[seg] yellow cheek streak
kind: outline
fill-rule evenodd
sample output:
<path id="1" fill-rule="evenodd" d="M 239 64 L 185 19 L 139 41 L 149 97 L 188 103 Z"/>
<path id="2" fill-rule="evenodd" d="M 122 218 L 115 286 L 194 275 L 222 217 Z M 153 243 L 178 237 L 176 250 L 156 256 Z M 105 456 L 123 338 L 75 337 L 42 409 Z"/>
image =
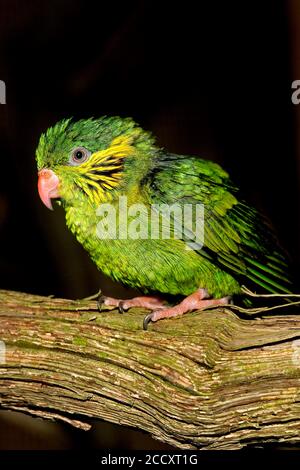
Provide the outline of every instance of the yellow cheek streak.
<path id="1" fill-rule="evenodd" d="M 123 158 L 133 153 L 134 149 L 131 144 L 133 140 L 134 136 L 130 135 L 128 136 L 120 136 L 114 139 L 111 144 L 108 148 L 94 153 L 87 162 L 83 163 L 80 168 L 85 168 L 103 163 L 109 157 L 115 160 L 115 163 L 117 163 L 119 159 Z M 111 165 L 113 169 L 113 162 L 112 160 Z"/>
<path id="2" fill-rule="evenodd" d="M 134 154 L 134 149 L 131 144 L 135 136 L 135 132 L 129 135 L 116 137 L 112 142 L 110 146 L 106 149 L 93 153 L 87 161 L 79 166 L 69 168 L 74 174 L 76 184 L 86 193 L 90 200 L 98 204 L 105 200 L 110 200 L 109 191 L 119 186 L 122 179 L 123 167 L 123 159 L 128 156 Z"/>

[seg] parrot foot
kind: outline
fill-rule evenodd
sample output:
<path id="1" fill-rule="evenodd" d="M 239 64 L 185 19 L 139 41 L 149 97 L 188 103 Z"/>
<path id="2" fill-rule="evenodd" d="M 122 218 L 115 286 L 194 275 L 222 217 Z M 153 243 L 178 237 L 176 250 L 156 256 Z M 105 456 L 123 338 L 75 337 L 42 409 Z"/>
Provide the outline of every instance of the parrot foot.
<path id="1" fill-rule="evenodd" d="M 146 296 L 136 297 L 127 300 L 117 299 L 100 295 L 98 299 L 98 307 L 101 312 L 102 306 L 108 306 L 117 307 L 120 313 L 122 313 L 133 307 L 138 307 L 153 310 L 165 307 L 165 301 L 157 297 Z"/>
<path id="2" fill-rule="evenodd" d="M 156 310 L 145 316 L 143 323 L 143 329 L 147 330 L 148 325 L 151 321 L 155 322 L 161 319 L 173 317 L 182 315 L 193 310 L 197 310 L 202 309 L 209 307 L 215 306 L 228 305 L 231 300 L 230 296 L 217 299 L 211 299 L 207 298 L 208 294 L 206 289 L 200 289 L 192 294 L 186 297 L 183 301 L 176 305 L 172 307 L 162 308 Z"/>

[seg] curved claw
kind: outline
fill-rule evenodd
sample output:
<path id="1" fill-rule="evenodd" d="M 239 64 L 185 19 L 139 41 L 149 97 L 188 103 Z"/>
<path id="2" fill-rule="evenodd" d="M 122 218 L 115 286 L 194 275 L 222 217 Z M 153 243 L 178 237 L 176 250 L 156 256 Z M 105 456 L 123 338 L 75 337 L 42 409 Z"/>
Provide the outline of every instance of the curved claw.
<path id="1" fill-rule="evenodd" d="M 100 313 L 102 311 L 102 307 L 105 301 L 105 296 L 104 296 L 101 294 L 100 294 L 97 300 L 97 305 Z"/>
<path id="2" fill-rule="evenodd" d="M 147 331 L 149 323 L 153 320 L 152 319 L 153 314 L 151 313 L 147 314 L 144 318 L 143 323 L 143 330 Z"/>
<path id="3" fill-rule="evenodd" d="M 124 301 L 120 301 L 118 305 L 118 310 L 120 314 L 123 314 L 125 311 L 124 305 Z"/>

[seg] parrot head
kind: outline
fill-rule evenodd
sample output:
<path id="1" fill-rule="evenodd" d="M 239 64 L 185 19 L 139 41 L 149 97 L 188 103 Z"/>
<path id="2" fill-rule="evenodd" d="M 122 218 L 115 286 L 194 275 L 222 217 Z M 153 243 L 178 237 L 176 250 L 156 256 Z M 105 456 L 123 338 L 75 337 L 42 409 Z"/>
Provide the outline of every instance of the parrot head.
<path id="1" fill-rule="evenodd" d="M 143 130 L 131 118 L 103 117 L 99 119 L 90 119 L 75 121 L 71 119 L 62 120 L 41 135 L 36 152 L 36 157 L 38 169 L 38 189 L 41 200 L 48 208 L 52 209 L 51 199 L 59 198 L 67 205 L 71 205 L 80 198 L 87 198 L 90 203 L 97 204 L 111 200 L 134 179 L 148 169 L 155 151 L 154 140 L 150 133 Z"/>

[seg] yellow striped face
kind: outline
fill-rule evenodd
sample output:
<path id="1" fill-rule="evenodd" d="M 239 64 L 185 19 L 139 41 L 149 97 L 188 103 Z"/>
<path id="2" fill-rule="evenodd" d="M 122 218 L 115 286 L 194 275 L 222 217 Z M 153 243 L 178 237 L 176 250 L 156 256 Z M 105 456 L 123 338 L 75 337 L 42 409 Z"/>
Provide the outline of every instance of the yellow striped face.
<path id="1" fill-rule="evenodd" d="M 134 137 L 132 134 L 115 138 L 107 149 L 101 150 L 94 153 L 87 157 L 86 161 L 68 166 L 60 166 L 57 172 L 62 181 L 60 192 L 64 199 L 71 197 L 74 190 L 74 185 L 78 187 L 88 197 L 91 202 L 98 204 L 104 201 L 108 201 L 112 198 L 111 191 L 115 189 L 121 185 L 123 179 L 124 159 L 134 153 L 134 147 L 131 145 Z M 70 187 L 71 182 L 72 190 Z"/>

